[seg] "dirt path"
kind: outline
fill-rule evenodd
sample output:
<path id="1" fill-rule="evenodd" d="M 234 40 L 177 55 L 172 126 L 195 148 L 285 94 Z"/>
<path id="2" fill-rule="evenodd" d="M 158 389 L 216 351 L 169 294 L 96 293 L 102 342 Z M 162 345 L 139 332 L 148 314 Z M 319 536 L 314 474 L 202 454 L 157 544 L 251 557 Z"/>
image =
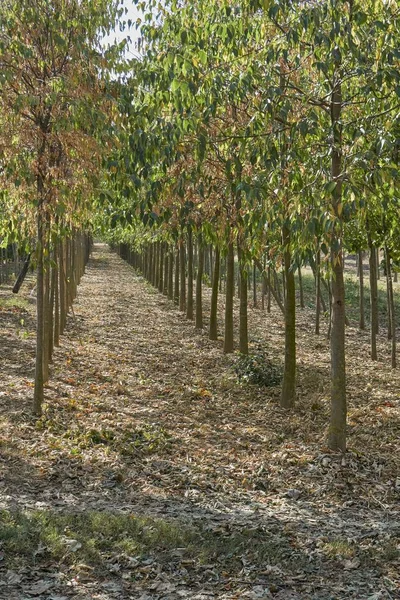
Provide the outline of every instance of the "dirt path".
<path id="1" fill-rule="evenodd" d="M 1 473 L 0 598 L 87 599 L 137 599 L 146 600 L 262 598 L 291 599 L 400 599 L 400 485 L 398 466 L 399 405 L 399 375 L 392 375 L 388 366 L 359 361 L 360 352 L 367 354 L 367 336 L 349 331 L 350 452 L 343 459 L 323 449 L 323 435 L 327 420 L 328 348 L 326 340 L 308 334 L 307 315 L 299 322 L 299 404 L 291 417 L 277 406 L 278 389 L 238 385 L 231 358 L 223 356 L 220 342 L 210 342 L 168 302 L 105 246 L 98 244 L 88 266 L 61 346 L 56 352 L 44 417 L 37 423 L 29 415 L 34 359 L 33 304 L 0 312 L 1 370 Z M 267 322 L 260 310 L 249 315 L 253 341 L 263 339 L 273 356 L 282 354 L 282 321 L 277 312 Z"/>

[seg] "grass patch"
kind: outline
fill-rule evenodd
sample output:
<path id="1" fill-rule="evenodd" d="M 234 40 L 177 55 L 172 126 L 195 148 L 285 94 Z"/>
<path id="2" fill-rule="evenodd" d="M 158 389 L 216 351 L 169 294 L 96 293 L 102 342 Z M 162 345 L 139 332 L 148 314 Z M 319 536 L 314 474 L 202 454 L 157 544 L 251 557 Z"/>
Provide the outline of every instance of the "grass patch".
<path id="1" fill-rule="evenodd" d="M 359 297 L 360 291 L 359 286 L 359 282 L 356 276 L 345 274 L 346 314 L 350 321 L 358 323 L 359 319 Z M 302 272 L 302 280 L 305 305 L 310 308 L 315 310 L 315 286 L 313 274 L 306 272 Z M 387 323 L 387 304 L 386 281 L 382 275 L 378 283 L 378 301 L 379 319 L 382 326 Z M 368 273 L 364 273 L 364 291 L 365 321 L 368 326 L 370 323 L 370 291 Z M 400 315 L 400 294 L 396 293 L 398 285 L 394 284 L 395 313 Z M 324 286 L 321 286 L 321 291 L 327 307 L 329 308 L 329 298 Z M 296 275 L 296 286 L 299 290 L 298 282 L 298 278 Z"/>
<path id="2" fill-rule="evenodd" d="M 86 564 L 98 569 L 117 556 L 141 558 L 150 556 L 161 562 L 176 561 L 177 553 L 181 560 L 190 560 L 198 564 L 208 564 L 213 561 L 228 568 L 241 568 L 243 555 L 251 557 L 257 564 L 270 563 L 277 564 L 290 558 L 293 553 L 288 538 L 260 529 L 223 530 L 220 526 L 214 530 L 197 525 L 193 526 L 181 521 L 131 515 L 122 515 L 106 512 L 93 512 L 61 514 L 48 511 L 14 512 L 3 510 L 0 514 L 0 544 L 8 568 L 50 560 L 69 565 Z"/>
<path id="3" fill-rule="evenodd" d="M 26 311 L 29 306 L 29 302 L 26 298 L 15 295 L 11 297 L 0 297 L 0 309 L 17 309 Z"/>
<path id="4" fill-rule="evenodd" d="M 356 553 L 356 549 L 353 543 L 351 543 L 344 539 L 337 539 L 327 542 L 323 547 L 323 552 L 330 558 L 335 558 L 350 559 L 354 557 Z"/>
<path id="5" fill-rule="evenodd" d="M 162 450 L 166 451 L 170 447 L 173 442 L 173 438 L 164 428 L 151 424 L 144 424 L 136 428 L 122 429 L 115 430 L 110 428 L 93 428 L 86 430 L 77 425 L 65 430 L 65 423 L 55 417 L 53 418 L 47 415 L 44 415 L 36 421 L 36 429 L 43 431 L 47 431 L 51 434 L 58 435 L 60 440 L 65 440 L 66 444 L 74 446 L 74 453 L 99 446 L 105 446 L 125 456 L 136 455 L 150 455 Z M 80 408 L 74 405 L 74 411 Z"/>

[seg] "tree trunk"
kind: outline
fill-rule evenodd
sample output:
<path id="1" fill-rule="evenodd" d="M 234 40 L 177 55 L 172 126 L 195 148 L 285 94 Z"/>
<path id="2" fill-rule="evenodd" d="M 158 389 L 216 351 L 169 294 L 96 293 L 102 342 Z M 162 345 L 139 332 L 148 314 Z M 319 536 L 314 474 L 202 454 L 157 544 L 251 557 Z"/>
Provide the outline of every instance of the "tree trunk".
<path id="1" fill-rule="evenodd" d="M 345 299 L 343 251 L 342 243 L 343 237 L 342 206 L 342 140 L 341 125 L 342 99 L 340 61 L 336 62 L 331 100 L 331 118 L 333 134 L 333 143 L 331 149 L 331 176 L 336 185 L 332 193 L 332 208 L 337 221 L 332 233 L 331 244 L 332 290 L 331 356 L 331 412 L 327 443 L 332 450 L 346 451 L 346 423 L 347 413 L 346 390 L 345 349 Z"/>
<path id="2" fill-rule="evenodd" d="M 187 303 L 186 316 L 188 320 L 193 320 L 193 302 L 194 284 L 193 280 L 194 276 L 193 271 L 193 238 L 192 229 L 190 225 L 188 227 L 187 243 L 188 257 L 188 280 Z"/>
<path id="3" fill-rule="evenodd" d="M 305 306 L 304 301 L 304 293 L 303 288 L 302 275 L 300 263 L 298 263 L 298 274 L 299 286 L 300 306 L 303 310 Z"/>
<path id="4" fill-rule="evenodd" d="M 179 304 L 180 279 L 180 251 L 179 244 L 178 244 L 176 249 L 175 262 L 175 271 L 174 292 L 174 300 L 175 304 Z"/>
<path id="5" fill-rule="evenodd" d="M 390 319 L 389 319 L 391 330 L 391 338 L 392 342 L 391 347 L 391 364 L 392 368 L 396 368 L 396 332 L 395 309 L 393 292 L 392 277 L 391 267 L 390 260 L 390 256 L 386 247 L 385 250 L 385 256 L 387 279 L 388 295 L 389 303 L 389 307 Z"/>
<path id="6" fill-rule="evenodd" d="M 50 261 L 49 250 L 50 228 L 50 223 L 49 218 L 46 214 L 45 225 L 45 230 L 44 235 L 46 252 L 44 254 L 44 280 L 43 303 L 43 330 L 43 382 L 47 383 L 49 379 L 49 366 L 50 344 Z"/>
<path id="7" fill-rule="evenodd" d="M 62 335 L 66 324 L 67 302 L 66 298 L 67 294 L 66 289 L 66 285 L 65 246 L 65 242 L 61 241 L 59 244 L 59 280 L 60 302 L 60 335 Z"/>
<path id="8" fill-rule="evenodd" d="M 169 259 L 168 263 L 169 267 L 168 274 L 168 296 L 172 301 L 174 298 L 174 286 L 173 282 L 174 264 L 174 255 L 172 247 L 170 247 L 169 252 Z"/>
<path id="9" fill-rule="evenodd" d="M 316 305 L 315 328 L 315 334 L 319 336 L 320 330 L 320 320 L 321 298 L 321 286 L 320 263 L 320 251 L 318 248 L 316 255 L 315 279 L 316 291 Z"/>
<path id="10" fill-rule="evenodd" d="M 202 286 L 204 263 L 204 249 L 202 240 L 202 236 L 201 231 L 198 235 L 197 254 L 198 257 L 197 262 L 196 289 L 196 310 L 195 327 L 199 329 L 203 328 L 202 296 Z"/>
<path id="11" fill-rule="evenodd" d="M 55 254 L 55 260 L 56 264 L 55 269 L 55 299 L 54 322 L 54 346 L 57 347 L 59 346 L 60 332 L 60 299 L 59 276 L 59 241 L 56 245 Z"/>
<path id="12" fill-rule="evenodd" d="M 248 354 L 248 313 L 247 315 L 248 307 L 248 272 L 243 260 L 243 253 L 238 242 L 238 264 L 240 276 L 240 296 L 239 329 L 239 350 L 241 354 Z"/>
<path id="13" fill-rule="evenodd" d="M 253 305 L 256 309 L 257 305 L 257 268 L 255 262 L 253 262 Z"/>
<path id="14" fill-rule="evenodd" d="M 359 281 L 359 310 L 360 314 L 359 319 L 359 330 L 365 330 L 365 320 L 364 297 L 364 282 L 363 259 L 363 253 L 361 249 L 358 253 L 358 259 Z"/>
<path id="15" fill-rule="evenodd" d="M 226 268 L 226 291 L 225 314 L 225 322 L 224 345 L 224 353 L 232 353 L 234 349 L 233 328 L 233 309 L 234 287 L 234 247 L 232 242 L 228 242 L 228 250 Z"/>
<path id="16" fill-rule="evenodd" d="M 164 242 L 159 242 L 159 262 L 158 283 L 158 289 L 160 293 L 163 293 L 164 283 Z"/>
<path id="17" fill-rule="evenodd" d="M 281 406 L 285 408 L 290 408 L 294 406 L 295 402 L 296 374 L 296 329 L 295 325 L 296 305 L 295 284 L 294 273 L 291 269 L 290 234 L 288 227 L 284 226 L 283 231 L 284 259 L 284 274 L 286 294 L 284 309 L 285 309 L 285 359 L 281 398 Z"/>
<path id="18" fill-rule="evenodd" d="M 182 238 L 180 249 L 180 289 L 179 304 L 179 308 L 181 312 L 185 312 L 186 308 L 186 253 L 185 248 L 184 241 Z"/>
<path id="19" fill-rule="evenodd" d="M 57 267 L 54 260 L 54 263 L 51 267 L 50 299 L 49 314 L 50 319 L 49 328 L 49 343 L 48 360 L 50 364 L 52 361 L 54 345 L 54 331 L 55 327 L 54 310 L 55 305 L 56 283 L 56 275 Z"/>
<path id="20" fill-rule="evenodd" d="M 163 293 L 166 297 L 168 294 L 168 286 L 169 264 L 169 259 L 170 257 L 167 243 L 165 243 L 164 246 L 164 265 L 163 286 Z"/>
<path id="21" fill-rule="evenodd" d="M 209 249 L 209 266 L 210 274 L 209 272 L 210 282 L 214 281 L 213 280 L 213 273 L 214 269 L 213 258 L 213 248 L 212 244 L 210 244 Z"/>
<path id="22" fill-rule="evenodd" d="M 377 284 L 376 263 L 377 265 L 375 250 L 369 237 L 370 254 L 369 258 L 370 276 L 370 301 L 371 311 L 370 315 L 371 339 L 371 356 L 372 360 L 377 360 L 377 342 L 376 338 L 378 331 L 378 291 Z"/>
<path id="23" fill-rule="evenodd" d="M 37 215 L 37 314 L 36 347 L 35 377 L 34 388 L 33 413 L 39 417 L 42 413 L 42 408 L 44 397 L 43 365 L 44 349 L 44 244 L 45 240 L 44 231 L 43 202 L 42 198 L 43 194 L 43 181 L 38 177 L 38 189 L 40 202 L 39 203 Z"/>
<path id="24" fill-rule="evenodd" d="M 209 338 L 212 340 L 217 340 L 218 334 L 217 319 L 218 301 L 218 297 L 220 269 L 220 250 L 218 246 L 216 246 L 215 251 L 215 257 L 213 274 L 212 287 L 211 305 L 210 312 L 210 321 Z"/>

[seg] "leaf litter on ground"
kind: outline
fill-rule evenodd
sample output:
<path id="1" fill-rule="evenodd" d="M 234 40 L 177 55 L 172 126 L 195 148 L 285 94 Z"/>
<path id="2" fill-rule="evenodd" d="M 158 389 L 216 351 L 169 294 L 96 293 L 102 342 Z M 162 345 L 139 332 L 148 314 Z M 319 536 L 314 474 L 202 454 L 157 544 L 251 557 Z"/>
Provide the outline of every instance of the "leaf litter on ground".
<path id="1" fill-rule="evenodd" d="M 323 447 L 329 409 L 329 345 L 325 337 L 310 334 L 313 316 L 310 310 L 298 311 L 298 359 L 297 406 L 290 415 L 279 407 L 279 387 L 239 381 L 234 369 L 239 358 L 222 355 L 222 341 L 212 342 L 163 297 L 104 245 L 97 245 L 79 289 L 78 298 L 60 348 L 56 350 L 43 418 L 35 421 L 30 415 L 34 361 L 34 306 L 30 303 L 5 306 L 0 315 L 0 334 L 4 340 L 2 351 L 1 435 L 0 530 L 0 598 L 42 597 L 95 598 L 227 598 L 324 599 L 333 598 L 400 598 L 400 580 L 399 373 L 391 370 L 387 358 L 387 344 L 381 336 L 379 369 L 368 357 L 368 333 L 347 328 L 349 419 L 349 451 L 342 457 Z M 279 367 L 283 357 L 283 321 L 278 311 L 249 310 L 250 347 L 253 355 L 266 355 Z M 210 293 L 205 288 L 204 313 L 209 314 Z M 0 300 L 11 297 L 3 285 Z M 222 328 L 223 301 L 220 297 L 220 332 Z M 21 318 L 27 335 L 20 336 Z"/>

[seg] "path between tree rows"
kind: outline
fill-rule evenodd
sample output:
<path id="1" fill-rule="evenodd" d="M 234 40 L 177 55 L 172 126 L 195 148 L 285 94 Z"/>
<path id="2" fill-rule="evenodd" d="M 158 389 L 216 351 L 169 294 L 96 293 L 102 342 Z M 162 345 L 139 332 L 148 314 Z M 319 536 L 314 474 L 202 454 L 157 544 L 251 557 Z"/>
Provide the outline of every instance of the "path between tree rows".
<path id="1" fill-rule="evenodd" d="M 328 363 L 327 340 L 313 336 L 310 362 L 300 355 L 299 404 L 291 417 L 278 407 L 279 390 L 239 385 L 232 367 L 233 358 L 222 355 L 221 343 L 210 342 L 205 333 L 195 332 L 193 327 L 165 297 L 161 296 L 105 245 L 97 244 L 80 288 L 61 348 L 56 351 L 52 377 L 46 392 L 47 404 L 43 418 L 37 423 L 29 415 L 34 360 L 33 307 L 1 313 L 1 468 L 0 499 L 3 515 L 30 514 L 57 528 L 59 560 L 33 525 L 29 542 L 34 551 L 9 565 L 6 546 L 0 539 L 0 599 L 137 599 L 146 600 L 262 598 L 288 599 L 400 599 L 400 529 L 398 453 L 399 414 L 398 374 L 383 396 L 374 390 L 373 376 L 388 382 L 389 370 L 363 362 L 370 389 L 358 371 L 349 376 L 350 397 L 355 406 L 351 423 L 353 449 L 343 458 L 327 452 L 322 445 L 328 407 L 325 401 Z M 278 314 L 269 319 L 259 311 L 249 318 L 255 322 L 257 340 L 264 336 L 272 349 L 282 343 L 282 325 Z M 367 340 L 354 337 L 354 357 Z M 111 545 L 107 542 L 115 533 L 107 531 L 107 524 L 119 531 Z M 305 337 L 306 325 L 299 323 L 299 341 Z M 370 453 L 362 446 L 371 441 Z"/>

